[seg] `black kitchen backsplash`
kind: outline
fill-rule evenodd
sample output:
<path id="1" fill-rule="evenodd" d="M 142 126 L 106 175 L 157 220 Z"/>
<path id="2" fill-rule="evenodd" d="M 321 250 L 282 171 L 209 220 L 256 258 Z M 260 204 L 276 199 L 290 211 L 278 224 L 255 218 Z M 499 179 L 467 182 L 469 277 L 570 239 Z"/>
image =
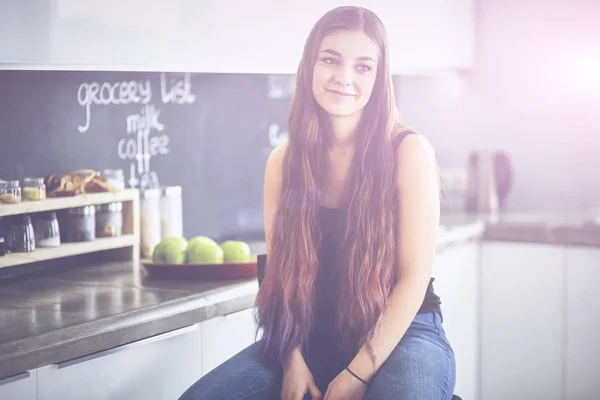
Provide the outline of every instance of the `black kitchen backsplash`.
<path id="1" fill-rule="evenodd" d="M 264 167 L 269 153 L 278 140 L 286 135 L 288 109 L 295 77 L 286 75 L 234 74 L 80 71 L 20 71 L 0 71 L 0 179 L 22 179 L 27 176 L 43 177 L 49 174 L 64 174 L 76 169 L 124 169 L 127 187 L 137 187 L 149 177 L 157 177 L 161 185 L 181 185 L 183 189 L 184 235 L 188 237 L 201 234 L 216 237 L 262 238 L 263 225 L 262 204 Z"/>

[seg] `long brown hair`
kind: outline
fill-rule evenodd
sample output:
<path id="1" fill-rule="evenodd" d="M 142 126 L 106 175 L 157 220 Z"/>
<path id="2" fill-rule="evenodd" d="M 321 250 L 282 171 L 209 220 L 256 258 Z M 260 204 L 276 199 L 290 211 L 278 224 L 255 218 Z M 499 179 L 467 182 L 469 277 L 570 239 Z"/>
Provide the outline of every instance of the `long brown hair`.
<path id="1" fill-rule="evenodd" d="M 325 127 L 323 112 L 312 95 L 313 69 L 323 37 L 339 30 L 361 30 L 378 45 L 380 55 L 374 87 L 359 124 L 355 152 L 345 195 L 348 223 L 344 241 L 346 274 L 340 278 L 342 293 L 353 294 L 337 304 L 338 328 L 355 334 L 360 344 L 369 340 L 386 305 L 394 280 L 396 216 L 395 164 L 391 136 L 400 127 L 395 124 L 396 109 L 391 78 L 389 69 L 387 36 L 381 20 L 369 10 L 359 7 L 346 6 L 333 9 L 321 17 L 310 32 L 297 73 L 296 91 L 292 100 L 288 123 L 288 145 L 284 159 L 282 191 L 278 209 L 274 216 L 265 276 L 256 300 L 258 329 L 262 329 L 263 341 L 267 354 L 285 363 L 291 351 L 297 347 L 303 348 L 307 342 L 314 316 L 314 285 L 318 267 L 317 252 L 321 242 L 318 214 L 327 166 L 328 133 Z"/>

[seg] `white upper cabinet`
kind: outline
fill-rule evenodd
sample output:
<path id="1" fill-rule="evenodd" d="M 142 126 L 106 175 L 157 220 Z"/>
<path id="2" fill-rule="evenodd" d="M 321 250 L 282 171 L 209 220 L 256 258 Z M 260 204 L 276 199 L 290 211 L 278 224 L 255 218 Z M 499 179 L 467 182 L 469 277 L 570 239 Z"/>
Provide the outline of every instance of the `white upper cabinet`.
<path id="1" fill-rule="evenodd" d="M 472 64 L 474 25 L 474 0 L 453 0 L 425 1 L 403 0 L 342 1 L 332 0 L 285 1 L 265 0 L 121 0 L 116 7 L 108 6 L 104 0 L 46 0 L 42 1 L 0 0 L 0 68 L 152 70 L 203 72 L 295 74 L 305 42 L 311 28 L 320 16 L 333 7 L 346 4 L 366 6 L 378 14 L 387 28 L 393 74 L 424 73 L 453 68 L 468 68 Z"/>

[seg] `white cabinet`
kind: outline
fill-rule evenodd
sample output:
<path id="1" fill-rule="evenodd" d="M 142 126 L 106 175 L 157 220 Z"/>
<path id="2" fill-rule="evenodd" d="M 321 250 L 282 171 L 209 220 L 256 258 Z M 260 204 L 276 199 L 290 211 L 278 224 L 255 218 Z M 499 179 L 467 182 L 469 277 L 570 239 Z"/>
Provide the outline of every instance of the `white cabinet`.
<path id="1" fill-rule="evenodd" d="M 234 355 L 255 342 L 255 334 L 256 326 L 253 314 L 254 309 L 251 308 L 223 316 L 216 317 L 202 322 L 202 374 L 204 375 Z"/>
<path id="2" fill-rule="evenodd" d="M 152 7 L 138 1 L 121 1 L 117 10 L 107 7 L 104 0 L 57 0 L 26 2 L 19 0 L 7 0 L 0 7 L 0 68 L 4 62 L 11 68 L 145 70 L 206 72 L 295 74 L 310 30 L 319 17 L 332 8 L 342 5 L 359 5 L 372 9 L 383 21 L 388 32 L 392 74 L 450 68 L 467 68 L 472 65 L 475 27 L 475 0 L 449 0 L 430 2 L 410 0 L 310 0 L 306 1 L 234 0 L 152 1 Z"/>
<path id="3" fill-rule="evenodd" d="M 481 326 L 481 400 L 505 400 L 509 399 L 532 400 L 562 400 L 563 384 L 563 352 L 565 336 L 565 277 L 564 248 L 560 246 L 518 243 L 483 242 L 482 249 L 481 290 L 482 309 Z"/>
<path id="4" fill-rule="evenodd" d="M 34 371 L 25 372 L 21 374 L 0 380 L 0 399 L 13 400 L 37 400 L 37 379 L 36 377 L 37 371 L 33 370 Z"/>
<path id="5" fill-rule="evenodd" d="M 566 302 L 567 330 L 565 359 L 566 367 L 565 385 L 565 399 L 594 400 L 600 398 L 600 343 L 599 339 L 600 331 L 600 250 L 592 248 L 572 247 L 566 250 L 567 269 L 566 280 Z"/>
<path id="6" fill-rule="evenodd" d="M 479 277 L 480 270 L 479 249 L 479 243 L 473 242 L 452 246 L 437 252 L 433 267 L 434 287 L 442 302 L 443 323 L 446 334 L 455 354 L 456 364 L 456 384 L 455 393 L 459 394 L 463 400 L 474 400 L 479 399 L 478 391 L 479 375 Z"/>
<path id="7" fill-rule="evenodd" d="M 78 400 L 82 399 L 91 400 L 136 399 L 153 400 L 169 400 L 176 399 L 201 376 L 201 356 L 200 352 L 201 334 L 197 324 L 99 353 L 55 365 L 38 368 L 38 400 Z"/>

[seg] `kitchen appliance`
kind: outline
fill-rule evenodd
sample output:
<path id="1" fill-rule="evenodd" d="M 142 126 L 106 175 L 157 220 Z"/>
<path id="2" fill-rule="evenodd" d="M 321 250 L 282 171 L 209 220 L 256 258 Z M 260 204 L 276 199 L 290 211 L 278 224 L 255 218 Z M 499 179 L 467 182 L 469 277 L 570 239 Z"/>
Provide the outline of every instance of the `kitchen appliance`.
<path id="1" fill-rule="evenodd" d="M 499 211 L 505 209 L 506 199 L 512 185 L 513 173 L 509 158 L 505 152 L 488 150 L 472 152 L 469 157 L 468 168 L 468 184 L 466 196 L 466 211 L 487 214 L 495 214 Z"/>

